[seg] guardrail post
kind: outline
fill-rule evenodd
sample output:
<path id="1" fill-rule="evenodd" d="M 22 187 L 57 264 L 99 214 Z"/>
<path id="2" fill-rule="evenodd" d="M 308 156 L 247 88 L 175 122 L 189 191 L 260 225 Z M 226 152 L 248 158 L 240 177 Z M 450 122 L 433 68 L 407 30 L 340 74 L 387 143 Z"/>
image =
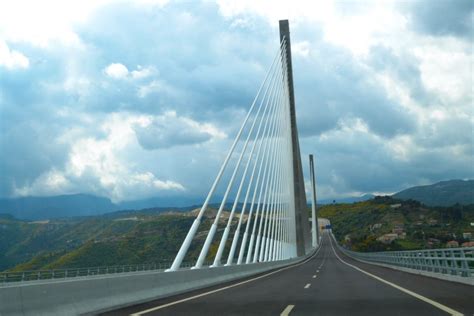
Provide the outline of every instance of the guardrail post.
<path id="1" fill-rule="evenodd" d="M 441 257 L 438 250 L 435 250 L 434 267 L 434 271 L 438 273 L 442 272 L 441 271 L 441 267 L 440 258 Z"/>
<path id="2" fill-rule="evenodd" d="M 413 268 L 419 270 L 421 267 L 420 262 L 419 264 L 418 254 L 417 252 L 413 252 L 412 255 L 413 264 Z"/>
<path id="3" fill-rule="evenodd" d="M 448 266 L 446 256 L 445 250 L 443 250 L 441 251 L 442 255 L 442 268 L 443 266 L 442 273 L 444 274 L 448 274 Z"/>
<path id="4" fill-rule="evenodd" d="M 421 267 L 421 270 L 428 270 L 428 260 L 424 254 L 422 250 L 419 254 L 419 258 Z"/>
<path id="5" fill-rule="evenodd" d="M 434 272 L 435 267 L 434 262 L 434 252 L 430 250 L 431 251 L 425 251 L 425 254 L 427 255 L 424 255 L 426 264 L 426 271 L 429 271 Z"/>
<path id="6" fill-rule="evenodd" d="M 410 253 L 408 252 L 403 252 L 403 258 L 404 266 L 408 268 L 410 267 Z"/>
<path id="7" fill-rule="evenodd" d="M 457 275 L 457 263 L 455 259 L 455 255 L 453 250 L 451 248 L 450 253 L 450 258 L 451 274 L 453 275 Z"/>
<path id="8" fill-rule="evenodd" d="M 422 270 L 429 271 L 431 271 L 432 268 L 431 255 L 430 251 L 422 251 L 421 253 L 422 261 L 423 265 Z"/>
<path id="9" fill-rule="evenodd" d="M 461 263 L 462 269 L 462 276 L 467 277 L 468 277 L 470 273 L 469 270 L 469 266 L 465 256 L 465 253 L 463 249 L 461 249 L 460 252 L 460 256 L 462 259 Z"/>

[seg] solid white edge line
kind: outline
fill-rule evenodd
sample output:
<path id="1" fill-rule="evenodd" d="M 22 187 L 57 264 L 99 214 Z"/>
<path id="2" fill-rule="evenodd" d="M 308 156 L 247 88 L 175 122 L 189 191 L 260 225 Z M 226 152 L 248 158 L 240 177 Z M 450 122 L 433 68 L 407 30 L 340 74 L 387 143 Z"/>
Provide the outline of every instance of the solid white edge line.
<path id="1" fill-rule="evenodd" d="M 282 271 L 302 265 L 306 263 L 314 258 L 318 255 L 323 243 L 322 242 L 320 246 L 314 255 L 300 263 L 285 267 L 275 271 L 247 280 L 237 283 L 224 287 L 199 294 L 186 298 L 165 304 L 158 306 L 142 311 L 135 313 L 129 315 L 131 316 L 137 316 L 142 315 L 161 309 L 174 305 L 205 296 L 218 292 L 231 288 L 244 284 L 263 278 Z"/>
<path id="2" fill-rule="evenodd" d="M 309 283 L 305 285 L 304 289 L 306 289 L 310 287 L 312 285 Z"/>
<path id="3" fill-rule="evenodd" d="M 292 310 L 295 306 L 296 305 L 288 305 L 282 312 L 280 315 L 281 316 L 288 316 Z"/>
<path id="4" fill-rule="evenodd" d="M 443 311 L 455 316 L 462 316 L 465 315 L 444 305 L 419 294 L 404 288 L 398 285 L 381 278 L 366 271 L 360 268 L 345 261 L 338 256 L 333 245 L 331 236 L 329 236 L 330 240 L 331 247 L 338 260 L 347 265 L 381 282 L 391 286 L 399 290 L 416 298 L 434 306 Z"/>

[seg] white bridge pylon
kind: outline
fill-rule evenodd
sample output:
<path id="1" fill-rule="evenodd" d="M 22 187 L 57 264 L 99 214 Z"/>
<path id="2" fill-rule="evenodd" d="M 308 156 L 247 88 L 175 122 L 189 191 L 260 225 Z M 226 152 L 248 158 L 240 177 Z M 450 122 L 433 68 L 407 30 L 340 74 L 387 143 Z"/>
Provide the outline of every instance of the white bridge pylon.
<path id="1" fill-rule="evenodd" d="M 280 260 L 296 257 L 298 253 L 297 248 L 297 229 L 295 203 L 294 146 L 292 138 L 290 103 L 290 85 L 288 81 L 288 59 L 289 39 L 282 35 L 280 45 L 252 104 L 204 202 L 177 254 L 172 266 L 166 271 L 175 271 L 179 269 L 197 233 L 202 220 L 217 189 L 222 189 L 224 193 L 216 215 L 203 244 L 198 258 L 193 268 L 201 268 L 208 256 L 211 245 L 217 243 L 216 234 L 224 207 L 233 204 L 222 234 L 211 267 L 235 264 L 244 264 Z M 239 210 L 240 214 L 237 225 L 232 225 Z M 230 175 L 229 180 L 223 183 L 224 174 Z M 227 258 L 223 258 L 225 250 L 230 245 Z M 233 229 L 233 239 L 229 239 Z"/>

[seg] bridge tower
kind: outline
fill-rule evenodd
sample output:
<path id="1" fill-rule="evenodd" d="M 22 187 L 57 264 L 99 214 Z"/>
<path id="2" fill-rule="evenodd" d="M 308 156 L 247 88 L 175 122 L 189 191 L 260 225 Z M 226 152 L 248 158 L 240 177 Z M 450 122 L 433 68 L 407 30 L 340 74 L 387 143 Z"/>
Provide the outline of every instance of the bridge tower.
<path id="1" fill-rule="evenodd" d="M 297 255 L 301 256 L 307 253 L 311 248 L 309 224 L 309 220 L 307 208 L 307 203 L 302 166 L 296 118 L 295 100 L 294 91 L 292 66 L 291 47 L 289 24 L 288 20 L 279 20 L 280 42 L 284 42 L 286 55 L 285 59 L 289 95 L 290 115 L 291 138 L 292 150 L 293 180 L 294 203 L 296 228 L 296 235 Z"/>

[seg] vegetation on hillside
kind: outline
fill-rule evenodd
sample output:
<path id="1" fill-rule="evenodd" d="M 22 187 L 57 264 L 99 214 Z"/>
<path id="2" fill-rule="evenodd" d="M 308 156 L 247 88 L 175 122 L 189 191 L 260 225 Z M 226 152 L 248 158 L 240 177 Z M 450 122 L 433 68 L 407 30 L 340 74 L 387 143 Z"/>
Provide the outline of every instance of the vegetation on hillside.
<path id="1" fill-rule="evenodd" d="M 333 231 L 339 242 L 355 251 L 383 251 L 409 249 L 440 248 L 445 247 L 448 241 L 457 241 L 459 245 L 470 240 L 464 237 L 462 233 L 471 233 L 474 238 L 474 227 L 470 225 L 474 222 L 474 205 L 456 205 L 449 207 L 429 207 L 412 200 L 405 201 L 394 199 L 390 197 L 377 197 L 372 200 L 350 204 L 336 204 L 320 206 L 319 216 L 331 220 Z"/>
<path id="2" fill-rule="evenodd" d="M 4 270 L 17 271 L 107 266 L 164 262 L 173 260 L 195 217 L 197 211 L 183 212 L 165 212 L 161 209 L 148 209 L 140 211 L 122 211 L 99 216 L 28 222 L 24 220 L 19 220 L 9 215 L 0 215 L 0 271 Z M 349 204 L 334 204 L 319 207 L 319 216 L 331 220 L 335 235 L 342 244 L 357 251 L 377 251 L 437 247 L 445 247 L 447 242 L 454 240 L 461 244 L 469 239 L 466 233 L 474 234 L 474 205 L 456 205 L 449 207 L 429 207 L 413 200 L 403 201 L 388 197 L 377 197 L 372 200 Z M 196 260 L 207 233 L 216 214 L 216 209 L 209 209 L 191 246 L 185 260 L 192 262 Z M 218 230 L 210 249 L 207 260 L 214 258 L 229 212 L 223 212 Z M 227 257 L 234 231 L 232 228 L 225 250 L 223 258 Z M 238 219 L 238 215 L 232 223 L 234 228 Z"/>
<path id="3" fill-rule="evenodd" d="M 100 216 L 57 221 L 30 222 L 20 221 L 8 216 L 0 217 L 0 228 L 9 233 L 0 235 L 0 249 L 2 254 L 0 270 L 19 271 L 88 267 L 167 262 L 173 260 L 195 217 L 194 212 L 178 213 L 159 213 L 153 214 L 149 210 L 142 212 L 126 213 L 122 212 Z M 205 217 L 185 259 L 187 261 L 195 261 L 199 255 L 199 251 L 215 216 L 215 211 L 208 210 L 209 217 Z M 219 229 L 210 250 L 208 258 L 216 253 L 222 230 Z M 221 226 L 227 221 L 228 213 L 224 211 Z M 231 234 L 224 255 L 228 253 L 232 236 Z M 238 218 L 234 218 L 233 225 L 237 222 Z"/>

